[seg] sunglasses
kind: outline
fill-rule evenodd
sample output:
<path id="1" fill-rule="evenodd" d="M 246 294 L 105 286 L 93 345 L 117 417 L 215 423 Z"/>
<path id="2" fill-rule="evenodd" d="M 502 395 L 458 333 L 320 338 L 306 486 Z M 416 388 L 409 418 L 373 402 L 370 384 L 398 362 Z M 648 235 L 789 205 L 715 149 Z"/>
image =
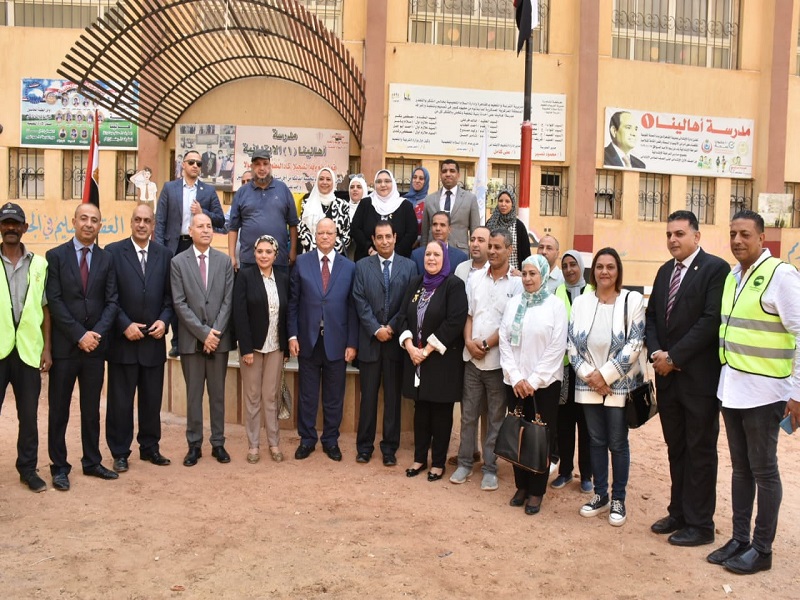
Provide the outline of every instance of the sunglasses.
<path id="1" fill-rule="evenodd" d="M 202 167 L 202 161 L 189 159 L 184 161 L 187 165 L 191 166 L 195 166 Z"/>

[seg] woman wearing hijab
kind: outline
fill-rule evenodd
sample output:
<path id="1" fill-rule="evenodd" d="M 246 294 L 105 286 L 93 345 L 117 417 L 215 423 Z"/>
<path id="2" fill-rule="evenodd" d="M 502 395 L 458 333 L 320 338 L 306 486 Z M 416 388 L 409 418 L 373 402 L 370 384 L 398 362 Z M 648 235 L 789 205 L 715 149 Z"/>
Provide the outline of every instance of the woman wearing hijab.
<path id="1" fill-rule="evenodd" d="M 570 363 L 568 356 L 564 358 L 564 372 L 558 416 L 557 435 L 560 458 L 558 475 L 550 485 L 555 489 L 561 489 L 573 481 L 576 425 L 578 432 L 578 449 L 581 492 L 589 494 L 593 492 L 589 443 L 589 437 L 583 413 L 583 407 L 575 402 L 575 372 Z M 584 265 L 581 253 L 575 250 L 567 250 L 560 261 L 565 282 L 556 289 L 555 295 L 563 301 L 569 318 L 573 301 L 585 292 L 587 284 L 584 278 Z M 589 292 L 593 289 L 589 285 Z"/>
<path id="2" fill-rule="evenodd" d="M 355 176 L 350 180 L 349 191 L 349 213 L 351 221 L 351 228 L 358 207 L 360 204 L 361 200 L 368 196 L 369 194 L 368 188 L 365 180 L 360 176 Z"/>
<path id="3" fill-rule="evenodd" d="M 350 242 L 350 232 L 351 228 L 350 211 L 347 201 L 337 197 L 334 192 L 336 178 L 332 169 L 326 167 L 320 170 L 317 175 L 316 182 L 308 197 L 302 201 L 300 222 L 298 226 L 298 240 L 300 252 L 308 252 L 316 248 L 315 236 L 317 223 L 324 218 L 331 218 L 336 225 L 337 237 L 334 248 L 337 253 L 344 254 Z"/>
<path id="4" fill-rule="evenodd" d="M 403 375 L 403 395 L 415 401 L 414 428 L 414 463 L 406 472 L 407 477 L 414 477 L 427 468 L 429 449 L 431 453 L 431 468 L 428 472 L 428 481 L 438 481 L 443 477 L 452 427 L 454 404 L 461 400 L 464 365 L 462 354 L 464 345 L 463 332 L 467 317 L 468 308 L 464 282 L 454 275 L 445 275 L 450 272 L 449 257 L 444 244 L 438 241 L 431 241 L 426 248 L 424 263 L 425 273 L 413 279 L 407 288 L 400 313 L 399 342 L 406 351 Z"/>
<path id="5" fill-rule="evenodd" d="M 404 197 L 412 204 L 417 221 L 417 233 L 418 239 L 421 234 L 422 221 L 424 213 L 425 199 L 428 194 L 430 179 L 429 173 L 427 169 L 421 166 L 415 168 L 412 174 L 410 191 L 406 193 Z"/>
<path id="6" fill-rule="evenodd" d="M 372 244 L 372 237 L 376 223 L 382 220 L 391 220 L 396 234 L 395 252 L 406 258 L 410 257 L 413 245 L 417 237 L 417 228 L 416 219 L 412 205 L 400 196 L 394 177 L 390 171 L 383 169 L 376 173 L 374 184 L 374 191 L 369 197 L 362 199 L 356 212 L 352 227 L 352 232 L 356 245 L 355 260 L 377 253 Z"/>
<path id="7" fill-rule="evenodd" d="M 513 270 L 519 270 L 521 263 L 531 255 L 530 244 L 527 230 L 523 222 L 517 218 L 517 211 L 516 202 L 511 192 L 504 190 L 499 193 L 496 206 L 485 226 L 492 231 L 499 228 L 505 229 L 510 232 L 512 239 L 511 253 L 509 257 L 509 264 Z"/>
<path id="8" fill-rule="evenodd" d="M 526 258 L 522 264 L 523 293 L 510 300 L 506 306 L 499 330 L 499 346 L 503 373 L 507 391 L 509 411 L 514 411 L 518 405 L 522 408 L 523 419 L 533 422 L 537 415 L 551 429 L 556 426 L 564 358 L 567 344 L 567 314 L 563 303 L 549 292 L 544 284 L 549 274 L 549 265 L 545 257 L 537 254 Z M 509 504 L 516 507 L 524 505 L 527 516 L 539 513 L 546 490 L 549 472 L 537 474 L 515 466 L 513 470 L 517 489 Z"/>

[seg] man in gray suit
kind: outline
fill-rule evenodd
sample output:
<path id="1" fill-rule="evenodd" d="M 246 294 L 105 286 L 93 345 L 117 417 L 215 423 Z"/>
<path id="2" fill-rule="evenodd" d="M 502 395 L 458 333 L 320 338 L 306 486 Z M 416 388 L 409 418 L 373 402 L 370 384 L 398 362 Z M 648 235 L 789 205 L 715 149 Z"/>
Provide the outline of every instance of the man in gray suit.
<path id="1" fill-rule="evenodd" d="M 193 466 L 202 455 L 203 425 L 203 384 L 206 383 L 209 399 L 212 454 L 220 463 L 230 463 L 230 457 L 224 447 L 224 392 L 228 353 L 234 346 L 230 325 L 234 273 L 230 259 L 224 254 L 210 247 L 214 235 L 211 219 L 202 212 L 193 216 L 189 232 L 193 242 L 191 248 L 175 257 L 171 264 L 171 282 L 174 308 L 179 322 L 179 350 L 187 391 L 187 439 L 189 450 L 184 460 L 184 466 Z"/>
<path id="2" fill-rule="evenodd" d="M 361 397 L 357 439 L 357 463 L 368 463 L 374 450 L 379 388 L 383 378 L 384 409 L 381 448 L 384 466 L 397 465 L 396 454 L 400 440 L 402 365 L 403 356 L 395 335 L 397 331 L 402 299 L 410 282 L 418 274 L 414 262 L 395 253 L 396 235 L 391 221 L 380 221 L 376 224 L 372 240 L 377 253 L 357 262 L 352 294 L 359 320 L 359 357 Z"/>
<path id="3" fill-rule="evenodd" d="M 450 215 L 451 232 L 450 237 L 450 243 L 464 252 L 468 252 L 470 232 L 481 225 L 481 221 L 477 199 L 475 195 L 458 186 L 460 175 L 459 164 L 454 160 L 448 159 L 442 162 L 440 173 L 442 188 L 426 197 L 421 232 L 421 246 L 425 247 L 432 238 L 431 229 L 433 216 L 436 212 L 445 211 Z"/>

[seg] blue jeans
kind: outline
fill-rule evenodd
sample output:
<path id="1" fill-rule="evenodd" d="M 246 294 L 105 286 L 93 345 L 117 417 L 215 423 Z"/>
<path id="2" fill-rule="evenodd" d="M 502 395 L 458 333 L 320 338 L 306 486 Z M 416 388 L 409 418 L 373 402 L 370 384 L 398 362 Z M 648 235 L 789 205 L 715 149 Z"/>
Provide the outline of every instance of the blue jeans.
<path id="1" fill-rule="evenodd" d="M 612 494 L 612 499 L 625 501 L 630 468 L 630 454 L 628 438 L 628 428 L 623 407 L 609 407 L 599 404 L 583 404 L 584 414 L 589 435 L 590 454 L 595 493 L 604 498 L 608 493 L 608 453 L 611 452 L 611 461 L 613 473 Z"/>
<path id="2" fill-rule="evenodd" d="M 736 409 L 722 408 L 732 465 L 732 480 L 733 538 L 743 542 L 750 541 L 750 528 L 754 502 L 757 494 L 758 510 L 753 531 L 752 546 L 760 552 L 770 553 L 776 533 L 779 509 L 782 499 L 782 485 L 778 468 L 777 451 L 779 424 L 785 410 L 786 402 L 778 402 L 749 409 Z"/>

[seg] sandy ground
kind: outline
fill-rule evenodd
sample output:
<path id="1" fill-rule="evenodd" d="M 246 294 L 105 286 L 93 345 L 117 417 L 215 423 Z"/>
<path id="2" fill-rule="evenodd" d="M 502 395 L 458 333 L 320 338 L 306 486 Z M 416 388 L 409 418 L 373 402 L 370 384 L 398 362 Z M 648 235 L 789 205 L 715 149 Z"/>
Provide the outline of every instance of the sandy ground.
<path id="1" fill-rule="evenodd" d="M 514 491 L 511 468 L 500 465 L 500 490 L 481 493 L 479 471 L 463 486 L 406 478 L 404 470 L 412 461 L 412 434 L 404 434 L 397 467 L 385 468 L 378 459 L 365 466 L 355 463 L 354 435 L 342 436 L 343 462 L 333 463 L 319 450 L 303 463 L 292 458 L 298 440 L 296 433 L 283 435 L 281 446 L 288 460 L 278 465 L 265 456 L 254 466 L 244 461 L 247 448 L 243 426 L 227 426 L 227 447 L 234 459 L 228 465 L 217 464 L 206 444 L 203 457 L 193 469 L 180 465 L 186 450 L 183 419 L 164 413 L 162 452 L 174 461 L 170 467 L 156 467 L 132 457 L 130 470 L 114 482 L 85 477 L 80 472 L 79 416 L 75 401 L 67 440 L 73 469 L 71 491 L 34 494 L 20 484 L 14 466 L 17 423 L 12 394 L 8 392 L 0 420 L 0 598 L 100 598 L 123 599 L 166 598 L 616 598 L 797 598 L 800 500 L 800 436 L 781 435 L 779 454 L 783 468 L 784 498 L 772 572 L 739 577 L 704 561 L 708 552 L 730 538 L 730 466 L 725 438 L 721 435 L 716 545 L 690 549 L 674 548 L 648 530 L 651 523 L 665 514 L 668 480 L 666 451 L 657 421 L 631 433 L 632 467 L 628 492 L 628 522 L 622 529 L 609 526 L 605 517 L 581 518 L 577 511 L 586 498 L 575 483 L 561 490 L 548 490 L 540 515 L 528 516 L 507 504 Z M 46 403 L 40 407 L 40 472 L 50 486 L 46 442 Z M 108 468 L 112 464 L 104 442 L 101 446 Z M 455 452 L 459 440 L 456 430 L 450 449 Z"/>

